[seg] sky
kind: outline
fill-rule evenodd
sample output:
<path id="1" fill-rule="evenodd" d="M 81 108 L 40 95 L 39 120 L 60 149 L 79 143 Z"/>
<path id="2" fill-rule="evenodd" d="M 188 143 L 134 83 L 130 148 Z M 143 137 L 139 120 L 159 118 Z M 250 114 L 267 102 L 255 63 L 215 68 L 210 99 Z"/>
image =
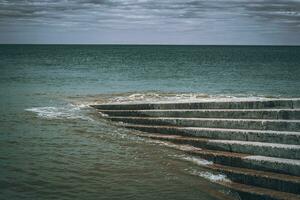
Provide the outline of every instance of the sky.
<path id="1" fill-rule="evenodd" d="M 65 44 L 162 44 L 243 45 L 300 45 L 300 0 L 0 0 L 0 43 Z"/>

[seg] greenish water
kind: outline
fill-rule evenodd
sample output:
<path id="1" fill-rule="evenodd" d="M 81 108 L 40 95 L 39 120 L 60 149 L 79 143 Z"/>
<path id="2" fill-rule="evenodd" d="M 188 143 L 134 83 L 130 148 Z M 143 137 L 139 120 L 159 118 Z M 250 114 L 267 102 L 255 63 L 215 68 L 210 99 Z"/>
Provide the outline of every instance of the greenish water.
<path id="1" fill-rule="evenodd" d="M 270 97 L 300 97 L 300 47 L 196 46 L 76 46 L 43 45 L 39 46 L 21 45 L 0 45 L 0 199 L 195 199 L 212 200 L 218 192 L 226 194 L 234 199 L 238 196 L 208 180 L 224 179 L 223 175 L 206 173 L 198 164 L 202 161 L 152 141 L 141 139 L 132 135 L 130 130 L 118 128 L 100 119 L 96 112 L 87 105 L 97 102 L 176 100 L 192 100 L 204 98 L 243 97 L 249 98 Z"/>

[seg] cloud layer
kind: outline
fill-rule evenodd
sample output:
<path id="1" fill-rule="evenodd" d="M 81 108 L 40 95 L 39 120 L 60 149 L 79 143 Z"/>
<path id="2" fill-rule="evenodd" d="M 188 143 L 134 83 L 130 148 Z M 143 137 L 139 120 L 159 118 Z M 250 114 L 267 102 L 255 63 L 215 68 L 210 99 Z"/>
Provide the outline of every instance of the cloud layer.
<path id="1" fill-rule="evenodd" d="M 198 44 L 239 43 L 293 44 L 300 43 L 299 35 L 300 31 L 300 0 L 212 0 L 208 1 L 198 0 L 72 0 L 0 0 L 0 42 L 43 43 L 147 43 L 194 43 Z"/>

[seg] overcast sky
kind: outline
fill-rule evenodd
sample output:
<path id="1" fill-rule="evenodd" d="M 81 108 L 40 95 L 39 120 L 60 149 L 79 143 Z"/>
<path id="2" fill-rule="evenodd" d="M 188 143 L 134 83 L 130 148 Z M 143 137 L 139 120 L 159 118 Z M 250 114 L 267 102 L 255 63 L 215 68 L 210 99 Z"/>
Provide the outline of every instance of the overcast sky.
<path id="1" fill-rule="evenodd" d="M 103 43 L 156 44 L 261 44 L 300 45 L 300 0 L 0 0 L 0 43 Z"/>

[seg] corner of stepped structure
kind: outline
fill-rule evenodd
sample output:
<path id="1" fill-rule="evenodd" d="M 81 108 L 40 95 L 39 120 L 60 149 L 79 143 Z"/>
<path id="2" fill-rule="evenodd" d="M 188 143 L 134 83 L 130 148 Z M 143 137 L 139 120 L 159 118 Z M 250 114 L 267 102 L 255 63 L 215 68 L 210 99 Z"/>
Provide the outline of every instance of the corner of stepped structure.
<path id="1" fill-rule="evenodd" d="M 118 126 L 136 130 L 135 134 L 141 137 L 169 142 L 174 147 L 188 154 L 210 161 L 203 167 L 207 170 L 225 174 L 231 181 L 218 183 L 238 192 L 242 199 L 256 199 L 285 200 L 300 199 L 300 99 L 276 99 L 248 100 L 243 100 L 216 101 L 150 103 L 129 103 L 92 105 L 100 112 L 102 117 L 113 122 Z"/>

